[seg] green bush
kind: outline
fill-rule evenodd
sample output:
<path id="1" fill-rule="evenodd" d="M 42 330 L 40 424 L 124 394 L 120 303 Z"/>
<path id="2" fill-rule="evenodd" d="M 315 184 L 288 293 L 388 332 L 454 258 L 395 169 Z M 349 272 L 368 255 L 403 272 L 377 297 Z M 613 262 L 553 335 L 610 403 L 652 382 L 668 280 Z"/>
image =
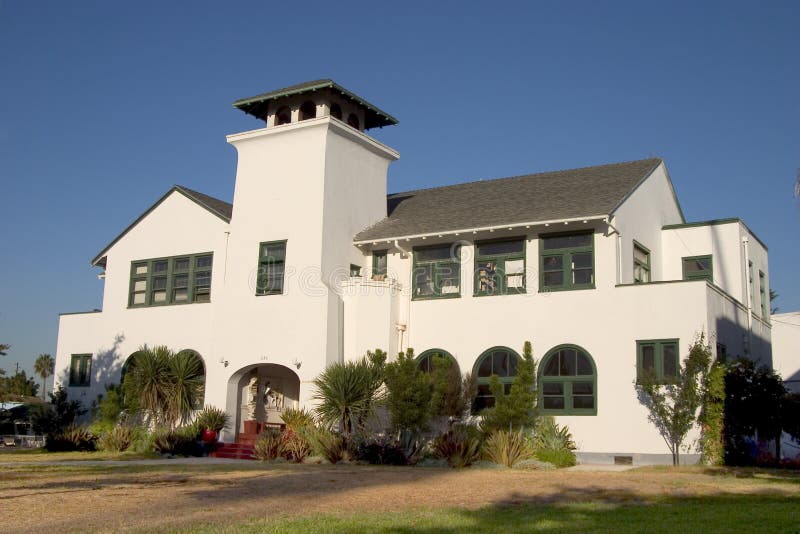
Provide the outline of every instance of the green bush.
<path id="1" fill-rule="evenodd" d="M 287 426 L 287 427 L 281 434 L 283 453 L 281 455 L 289 461 L 300 463 L 311 454 L 311 447 L 304 433 L 293 430 Z"/>
<path id="2" fill-rule="evenodd" d="M 558 467 L 565 467 L 575 465 L 576 459 L 574 451 L 576 447 L 571 434 L 567 426 L 560 427 L 552 417 L 544 417 L 540 421 L 536 428 L 536 432 L 532 440 L 531 447 L 535 456 L 540 460 L 551 463 Z"/>
<path id="3" fill-rule="evenodd" d="M 200 432 L 207 429 L 219 432 L 226 427 L 227 427 L 230 421 L 230 417 L 224 410 L 211 406 L 207 406 L 200 411 L 197 415 L 194 423 Z"/>
<path id="4" fill-rule="evenodd" d="M 456 425 L 452 429 L 445 432 L 436 437 L 433 442 L 433 449 L 434 455 L 438 458 L 445 459 L 450 467 L 459 468 L 468 466 L 480 459 L 481 445 L 481 434 L 474 427 L 466 425 Z"/>
<path id="5" fill-rule="evenodd" d="M 100 435 L 97 441 L 97 445 L 100 450 L 111 452 L 122 452 L 128 449 L 134 441 L 136 434 L 136 429 L 128 426 L 118 425 L 108 430 Z"/>
<path id="6" fill-rule="evenodd" d="M 202 450 L 198 442 L 198 438 L 199 432 L 196 426 L 193 424 L 173 429 L 163 428 L 156 431 L 154 438 L 153 447 L 155 451 L 161 454 L 167 454 L 187 456 L 198 456 L 202 455 Z"/>
<path id="7" fill-rule="evenodd" d="M 484 454 L 491 462 L 511 468 L 520 461 L 530 459 L 532 454 L 524 436 L 521 432 L 510 431 L 512 432 L 500 430 L 492 433 L 487 439 L 484 445 Z"/>
<path id="8" fill-rule="evenodd" d="M 538 416 L 538 410 L 536 390 L 536 363 L 532 355 L 531 342 L 525 341 L 523 349 L 523 356 L 519 359 L 517 374 L 514 378 L 509 392 L 505 393 L 505 387 L 494 374 L 490 379 L 490 388 L 495 398 L 494 406 L 483 411 L 482 416 L 481 428 L 487 433 L 497 430 L 534 430 Z"/>
<path id="9" fill-rule="evenodd" d="M 315 421 L 313 413 L 304 409 L 286 408 L 281 412 L 281 417 L 287 428 L 297 432 L 300 428 L 312 427 L 315 425 Z"/>
<path id="10" fill-rule="evenodd" d="M 262 462 L 273 461 L 284 456 L 284 441 L 282 433 L 277 429 L 267 428 L 254 443 L 254 457 Z"/>
<path id="11" fill-rule="evenodd" d="M 349 452 L 346 447 L 343 437 L 339 434 L 324 428 L 307 427 L 304 432 L 305 436 L 308 440 L 315 455 L 324 457 L 330 463 L 335 464 L 341 461 L 349 459 Z"/>
<path id="12" fill-rule="evenodd" d="M 59 451 L 91 451 L 95 450 L 96 438 L 87 427 L 78 425 L 72 424 L 61 432 L 47 436 L 45 449 L 52 452 Z"/>

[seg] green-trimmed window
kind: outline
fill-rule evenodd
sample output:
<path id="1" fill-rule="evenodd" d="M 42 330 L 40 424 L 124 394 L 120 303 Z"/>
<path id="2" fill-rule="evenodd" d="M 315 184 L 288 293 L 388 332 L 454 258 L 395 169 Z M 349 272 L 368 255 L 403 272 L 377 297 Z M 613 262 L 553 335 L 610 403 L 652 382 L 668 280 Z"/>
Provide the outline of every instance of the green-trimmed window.
<path id="1" fill-rule="evenodd" d="M 540 291 L 550 291 L 594 288 L 595 284 L 594 274 L 593 233 L 558 234 L 541 236 L 540 245 Z"/>
<path id="2" fill-rule="evenodd" d="M 460 296 L 460 246 L 452 244 L 445 244 L 426 247 L 414 248 L 413 285 L 413 299 L 451 298 Z"/>
<path id="3" fill-rule="evenodd" d="M 682 258 L 683 274 L 683 279 L 685 280 L 706 279 L 713 282 L 713 260 L 711 254 L 702 256 L 686 257 Z"/>
<path id="4" fill-rule="evenodd" d="M 361 277 L 361 266 L 354 264 L 350 264 L 349 275 L 351 277 Z"/>
<path id="5" fill-rule="evenodd" d="M 372 252 L 372 279 L 380 281 L 385 279 L 387 274 L 387 250 L 377 250 Z"/>
<path id="6" fill-rule="evenodd" d="M 539 403 L 542 414 L 563 415 L 597 415 L 597 375 L 594 361 L 587 351 L 575 345 L 560 345 L 550 350 L 541 361 L 540 368 L 540 380 Z"/>
<path id="7" fill-rule="evenodd" d="M 259 246 L 259 258 L 257 276 L 256 295 L 269 295 L 282 294 L 284 287 L 286 248 L 287 241 L 262 242 Z"/>
<path id="8" fill-rule="evenodd" d="M 519 356 L 514 350 L 506 347 L 494 347 L 481 354 L 475 364 L 473 373 L 477 378 L 477 393 L 473 405 L 472 413 L 476 414 L 486 408 L 494 407 L 495 397 L 490 388 L 490 380 L 493 375 L 497 376 L 506 393 L 510 392 L 513 381 L 517 375 Z"/>
<path id="9" fill-rule="evenodd" d="M 440 349 L 429 349 L 420 354 L 416 359 L 419 370 L 425 373 L 430 373 L 434 367 L 434 359 L 438 357 L 443 359 L 451 365 L 454 365 L 458 370 L 458 365 L 454 357 L 447 351 Z"/>
<path id="10" fill-rule="evenodd" d="M 647 374 L 655 376 L 656 380 L 663 383 L 675 382 L 678 378 L 680 368 L 679 355 L 679 339 L 665 339 L 663 340 L 643 340 L 637 341 L 637 382 L 641 380 Z"/>
<path id="11" fill-rule="evenodd" d="M 769 303 L 767 298 L 766 289 L 766 277 L 764 271 L 759 271 L 759 285 L 760 303 L 761 317 L 764 321 L 768 321 L 769 317 Z"/>
<path id="12" fill-rule="evenodd" d="M 633 243 L 633 279 L 634 283 L 649 283 L 651 280 L 650 250 L 635 241 Z"/>
<path id="13" fill-rule="evenodd" d="M 727 360 L 728 355 L 727 354 L 727 347 L 724 343 L 716 342 L 716 353 L 717 361 L 724 364 Z"/>
<path id="14" fill-rule="evenodd" d="M 90 386 L 91 378 L 91 354 L 72 354 L 70 363 L 69 382 L 69 387 L 86 387 Z"/>
<path id="15" fill-rule="evenodd" d="M 493 295 L 525 292 L 525 238 L 514 238 L 501 240 L 481 242 L 475 242 L 475 295 Z"/>
<path id="16" fill-rule="evenodd" d="M 131 265 L 131 277 L 129 295 L 129 307 L 139 307 L 189 303 L 194 302 L 209 302 L 213 261 L 213 253 L 198 254 L 134 261 Z"/>

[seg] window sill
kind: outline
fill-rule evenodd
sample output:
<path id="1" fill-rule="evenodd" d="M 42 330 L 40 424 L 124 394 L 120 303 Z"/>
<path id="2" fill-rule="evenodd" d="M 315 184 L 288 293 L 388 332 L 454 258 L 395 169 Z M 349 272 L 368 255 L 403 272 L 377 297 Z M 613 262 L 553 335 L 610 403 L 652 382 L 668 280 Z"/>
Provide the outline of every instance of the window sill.
<path id="1" fill-rule="evenodd" d="M 543 415 L 558 416 L 597 416 L 597 410 L 578 410 L 574 409 L 566 410 L 549 410 L 541 409 L 539 413 Z"/>
<path id="2" fill-rule="evenodd" d="M 485 297 L 500 296 L 519 295 L 523 295 L 528 293 L 524 288 L 518 290 L 502 292 L 490 293 L 474 293 L 472 297 Z"/>
<path id="3" fill-rule="evenodd" d="M 87 388 L 92 386 L 89 384 L 71 384 L 71 382 L 68 386 L 68 387 L 73 388 Z"/>
<path id="4" fill-rule="evenodd" d="M 546 287 L 539 290 L 539 293 L 548 293 L 564 291 L 569 291 L 592 290 L 597 288 L 593 283 L 592 285 L 584 286 L 557 287 Z"/>
<path id="5" fill-rule="evenodd" d="M 462 294 L 458 293 L 459 294 L 438 295 L 428 296 L 424 296 L 412 297 L 412 301 L 418 301 L 441 300 L 445 300 L 449 299 L 460 298 Z"/>
<path id="6" fill-rule="evenodd" d="M 182 306 L 196 304 L 209 304 L 212 302 L 210 301 L 191 302 L 171 303 L 158 304 L 142 305 L 128 305 L 126 309 L 143 309 L 158 308 L 176 306 Z"/>

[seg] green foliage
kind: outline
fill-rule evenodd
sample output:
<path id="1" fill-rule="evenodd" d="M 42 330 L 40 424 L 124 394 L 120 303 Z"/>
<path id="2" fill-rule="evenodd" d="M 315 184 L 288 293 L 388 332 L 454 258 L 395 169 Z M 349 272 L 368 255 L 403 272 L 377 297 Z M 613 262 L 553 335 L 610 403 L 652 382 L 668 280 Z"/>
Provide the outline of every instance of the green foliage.
<path id="1" fill-rule="evenodd" d="M 46 379 L 54 374 L 55 365 L 55 361 L 50 354 L 40 354 L 35 362 L 34 367 L 35 373 L 42 378 L 42 397 L 44 401 L 46 398 Z"/>
<path id="2" fill-rule="evenodd" d="M 357 361 L 338 362 L 330 365 L 314 380 L 315 391 L 313 399 L 319 402 L 315 410 L 322 424 L 335 425 L 341 432 L 347 443 L 353 433 L 362 429 L 366 420 L 373 412 L 379 397 L 379 392 L 383 379 L 383 363 L 386 354 L 378 350 Z"/>
<path id="3" fill-rule="evenodd" d="M 199 444 L 198 445 L 199 430 L 196 425 L 192 424 L 176 428 L 162 427 L 154 430 L 153 449 L 160 454 L 191 456 L 199 456 L 203 453 Z"/>
<path id="4" fill-rule="evenodd" d="M 450 467 L 457 468 L 467 467 L 480 459 L 482 440 L 481 434 L 474 426 L 458 424 L 449 430 L 436 437 L 433 442 L 433 449 L 434 455 L 438 458 L 445 459 Z"/>
<path id="5" fill-rule="evenodd" d="M 313 427 L 315 424 L 314 414 L 304 408 L 299 409 L 291 408 L 286 408 L 281 412 L 281 417 L 287 428 L 296 431 L 309 427 Z"/>
<path id="6" fill-rule="evenodd" d="M 397 360 L 385 365 L 385 381 L 387 390 L 386 404 L 390 414 L 393 428 L 399 434 L 403 432 L 417 433 L 427 430 L 430 417 L 431 390 L 429 376 L 418 369 L 413 350 L 409 348 L 405 353 L 399 353 Z"/>
<path id="7" fill-rule="evenodd" d="M 649 410 L 649 419 L 656 427 L 668 446 L 672 455 L 674 465 L 680 465 L 680 449 L 687 434 L 697 419 L 697 413 L 702 403 L 703 397 L 702 385 L 709 370 L 712 360 L 712 352 L 702 332 L 689 348 L 689 354 L 684 361 L 676 382 L 667 384 L 658 381 L 653 373 L 641 377 L 639 386 L 640 400 Z"/>
<path id="8" fill-rule="evenodd" d="M 430 407 L 430 417 L 448 417 L 454 419 L 460 419 L 467 413 L 471 406 L 477 390 L 477 382 L 471 374 L 462 377 L 459 368 L 451 359 L 435 354 L 432 360 L 432 368 L 429 376 L 431 392 Z"/>
<path id="9" fill-rule="evenodd" d="M 212 430 L 216 432 L 219 432 L 228 426 L 231 418 L 225 411 L 213 406 L 207 406 L 196 415 L 195 424 L 201 431 L 205 430 Z"/>
<path id="10" fill-rule="evenodd" d="M 724 409 L 725 463 L 729 465 L 751 465 L 755 460 L 748 450 L 746 438 L 758 433 L 761 438 L 774 440 L 779 448 L 781 431 L 784 425 L 783 417 L 785 400 L 787 393 L 780 377 L 771 370 L 764 366 L 756 368 L 752 361 L 743 359 L 735 362 L 729 366 L 725 375 L 725 387 L 726 397 Z"/>
<path id="11" fill-rule="evenodd" d="M 306 427 L 303 432 L 312 449 L 315 454 L 323 457 L 333 465 L 349 458 L 349 454 L 342 436 L 325 428 Z"/>
<path id="12" fill-rule="evenodd" d="M 65 429 L 76 422 L 77 418 L 86 413 L 79 401 L 69 400 L 66 390 L 59 386 L 59 388 L 50 393 L 50 404 L 38 407 L 32 413 L 32 419 L 34 432 L 51 436 L 62 433 Z"/>
<path id="13" fill-rule="evenodd" d="M 514 466 L 517 462 L 531 458 L 532 454 L 526 442 L 525 436 L 520 431 L 512 431 L 498 430 L 491 433 L 484 443 L 483 451 L 486 458 L 496 464 L 503 465 L 510 468 Z"/>
<path id="14" fill-rule="evenodd" d="M 782 408 L 782 424 L 784 431 L 791 435 L 794 440 L 800 442 L 800 393 L 790 393 L 786 395 Z"/>
<path id="15" fill-rule="evenodd" d="M 254 455 L 256 459 L 263 462 L 273 461 L 284 456 L 284 440 L 280 430 L 272 428 L 268 428 L 261 435 L 254 444 Z"/>
<path id="16" fill-rule="evenodd" d="M 411 461 L 411 457 L 415 456 L 416 449 L 411 451 L 407 451 L 403 443 L 396 439 L 386 436 L 376 436 L 359 443 L 355 451 L 355 456 L 357 460 L 371 464 L 378 465 L 396 465 L 396 466 L 413 464 L 416 461 Z"/>
<path id="17" fill-rule="evenodd" d="M 699 445 L 701 453 L 701 462 L 707 465 L 722 465 L 724 461 L 723 429 L 725 398 L 725 365 L 716 360 L 711 366 L 703 381 L 702 390 L 703 394 L 701 410 L 698 420 L 701 430 Z"/>
<path id="18" fill-rule="evenodd" d="M 166 426 L 173 427 L 178 423 L 184 423 L 189 420 L 193 412 L 203 395 L 204 381 L 204 369 L 202 361 L 193 351 L 183 351 L 176 354 L 163 345 L 151 348 L 144 346 L 133 355 L 122 385 L 126 402 L 132 411 L 141 413 L 144 421 L 153 426 Z"/>
<path id="19" fill-rule="evenodd" d="M 495 399 L 495 405 L 483 412 L 481 426 L 485 432 L 489 433 L 499 430 L 518 431 L 532 430 L 535 426 L 538 415 L 537 396 L 535 391 L 536 381 L 536 363 L 532 356 L 531 342 L 525 341 L 522 357 L 519 361 L 517 374 L 512 383 L 510 392 L 506 394 L 503 386 L 495 375 L 490 378 L 490 387 Z"/>
<path id="20" fill-rule="evenodd" d="M 8 377 L 0 376 L 0 400 L 19 399 L 22 397 L 33 397 L 38 396 L 39 386 L 35 381 L 34 377 L 28 377 L 24 370 L 21 370 Z"/>
<path id="21" fill-rule="evenodd" d="M 0 344 L 0 356 L 5 356 L 7 355 L 7 351 L 11 348 L 10 345 L 6 344 Z"/>
<path id="22" fill-rule="evenodd" d="M 94 403 L 92 413 L 94 422 L 102 423 L 109 427 L 115 426 L 119 421 L 125 409 L 121 386 L 113 384 L 107 384 L 105 387 L 105 395 L 99 395 L 96 403 Z"/>
<path id="23" fill-rule="evenodd" d="M 99 450 L 110 452 L 122 452 L 128 449 L 134 442 L 136 438 L 137 429 L 123 425 L 116 425 L 100 435 L 97 441 L 97 446 Z"/>
<path id="24" fill-rule="evenodd" d="M 79 425 L 71 424 L 59 432 L 47 436 L 45 446 L 46 449 L 51 452 L 64 451 L 91 451 L 95 450 L 96 437 L 92 434 L 88 428 Z"/>
<path id="25" fill-rule="evenodd" d="M 576 459 L 574 452 L 576 445 L 568 427 L 558 425 L 553 417 L 548 416 L 541 419 L 530 442 L 530 446 L 536 458 L 542 461 L 550 463 L 558 467 L 565 467 L 575 465 Z"/>

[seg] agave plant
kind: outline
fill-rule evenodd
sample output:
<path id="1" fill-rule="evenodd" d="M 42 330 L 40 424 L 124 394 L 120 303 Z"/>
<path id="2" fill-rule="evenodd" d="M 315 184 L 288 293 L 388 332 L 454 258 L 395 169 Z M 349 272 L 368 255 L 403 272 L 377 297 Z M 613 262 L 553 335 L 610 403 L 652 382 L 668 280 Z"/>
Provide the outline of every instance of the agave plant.
<path id="1" fill-rule="evenodd" d="M 489 460 L 497 464 L 512 467 L 519 461 L 532 458 L 532 452 L 526 442 L 524 435 L 520 432 L 502 430 L 493 432 L 488 438 L 484 446 L 484 451 Z"/>

